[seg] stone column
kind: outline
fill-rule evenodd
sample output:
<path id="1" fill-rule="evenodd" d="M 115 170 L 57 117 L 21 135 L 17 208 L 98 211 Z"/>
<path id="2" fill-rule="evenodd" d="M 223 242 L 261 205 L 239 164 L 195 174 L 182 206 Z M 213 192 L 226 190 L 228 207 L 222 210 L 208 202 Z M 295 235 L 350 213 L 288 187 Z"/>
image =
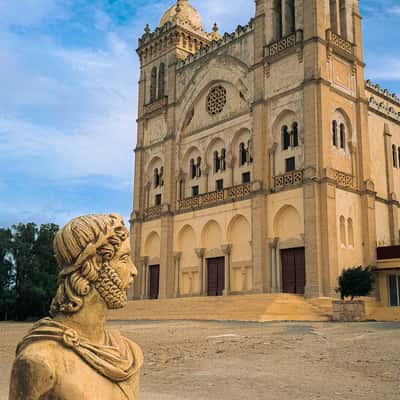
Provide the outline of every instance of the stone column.
<path id="1" fill-rule="evenodd" d="M 175 280 L 174 285 L 174 298 L 175 298 L 179 297 L 180 293 L 180 284 L 179 286 L 180 280 L 180 262 L 182 254 L 182 252 L 176 252 L 174 253 L 175 267 L 175 272 L 174 276 Z"/>
<path id="2" fill-rule="evenodd" d="M 205 294 L 205 286 L 206 279 L 205 275 L 204 260 L 205 248 L 196 248 L 195 251 L 196 254 L 199 259 L 199 285 L 198 292 L 201 296 Z"/>
<path id="3" fill-rule="evenodd" d="M 225 296 L 229 295 L 230 291 L 230 256 L 232 248 L 232 244 L 226 244 L 221 246 L 221 249 L 225 256 L 225 286 L 223 294 Z"/>
<path id="4" fill-rule="evenodd" d="M 202 170 L 202 174 L 200 180 L 200 194 L 203 194 L 208 192 L 208 178 L 209 170 L 208 166 L 205 166 L 204 170 Z"/>
<path id="5" fill-rule="evenodd" d="M 270 187 L 271 189 L 275 187 L 274 178 L 276 175 L 276 167 L 275 162 L 276 152 L 278 144 L 277 143 L 273 143 L 275 144 L 269 149 L 270 170 Z"/>
<path id="6" fill-rule="evenodd" d="M 148 257 L 142 257 L 141 262 L 141 277 L 142 275 L 141 282 L 141 292 L 140 297 L 142 300 L 148 298 Z"/>
<path id="7" fill-rule="evenodd" d="M 277 250 L 278 238 L 274 238 L 274 239 L 270 241 L 270 245 L 271 265 L 271 292 L 275 294 L 278 290 L 278 281 L 277 260 Z"/>

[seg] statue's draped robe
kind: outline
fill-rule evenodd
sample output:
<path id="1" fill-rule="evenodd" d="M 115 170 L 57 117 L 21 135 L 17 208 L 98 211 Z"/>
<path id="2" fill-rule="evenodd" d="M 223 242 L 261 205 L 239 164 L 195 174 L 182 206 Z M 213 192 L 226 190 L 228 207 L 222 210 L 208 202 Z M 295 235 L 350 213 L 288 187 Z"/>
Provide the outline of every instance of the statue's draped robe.
<path id="1" fill-rule="evenodd" d="M 17 348 L 17 355 L 30 344 L 39 341 L 50 340 L 58 342 L 71 351 L 75 353 L 86 363 L 97 372 L 118 385 L 125 396 L 127 400 L 136 400 L 135 394 L 131 391 L 127 381 L 131 379 L 134 375 L 140 373 L 140 369 L 143 363 L 143 355 L 141 349 L 137 345 L 118 334 L 110 331 L 105 331 L 105 344 L 101 346 L 88 342 L 85 338 L 81 338 L 76 331 L 50 318 L 44 318 L 35 324 L 29 333 L 26 335 Z"/>

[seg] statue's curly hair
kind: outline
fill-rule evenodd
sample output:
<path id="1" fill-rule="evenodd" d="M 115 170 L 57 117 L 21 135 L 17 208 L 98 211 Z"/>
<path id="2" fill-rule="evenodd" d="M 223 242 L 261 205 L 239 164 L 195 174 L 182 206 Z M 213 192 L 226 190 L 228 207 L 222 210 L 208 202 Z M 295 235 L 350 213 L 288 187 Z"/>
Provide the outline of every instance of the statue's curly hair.
<path id="1" fill-rule="evenodd" d="M 114 275 L 110 269 L 109 263 L 114 257 L 121 245 L 128 237 L 128 232 L 121 216 L 114 214 L 108 215 L 87 215 L 73 219 L 60 230 L 55 237 L 53 245 L 55 254 L 59 267 L 59 286 L 50 308 L 50 313 L 53 317 L 59 313 L 73 314 L 77 312 L 82 308 L 85 296 L 89 294 L 93 287 L 99 288 L 99 278 L 104 278 L 105 273 Z M 117 275 L 113 277 L 110 282 L 121 289 L 122 284 Z M 113 299 L 108 299 L 111 303 Z"/>

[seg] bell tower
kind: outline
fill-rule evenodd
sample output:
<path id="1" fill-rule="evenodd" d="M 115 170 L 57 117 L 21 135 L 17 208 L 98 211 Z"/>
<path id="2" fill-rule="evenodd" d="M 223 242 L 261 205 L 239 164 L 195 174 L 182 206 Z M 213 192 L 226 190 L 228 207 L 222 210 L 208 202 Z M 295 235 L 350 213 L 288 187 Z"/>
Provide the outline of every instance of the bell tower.
<path id="1" fill-rule="evenodd" d="M 132 241 L 131 246 L 134 254 L 140 254 L 141 228 L 146 210 L 160 214 L 163 233 L 161 241 L 160 290 L 160 298 L 168 296 L 167 288 L 173 285 L 167 280 L 174 274 L 167 272 L 173 268 L 173 221 L 172 213 L 175 207 L 176 195 L 175 191 L 176 185 L 174 173 L 175 169 L 175 146 L 176 80 L 176 66 L 178 61 L 184 60 L 189 56 L 210 45 L 212 41 L 220 38 L 216 24 L 210 34 L 203 29 L 201 16 L 191 5 L 188 0 L 178 0 L 163 15 L 158 26 L 152 31 L 149 25 L 145 27 L 144 32 L 138 43 L 137 53 L 140 59 L 140 74 L 138 104 L 138 121 L 137 144 L 135 156 L 134 208 L 131 219 Z M 163 147 L 164 158 L 157 165 L 151 166 L 153 179 L 147 178 L 150 174 L 146 168 L 151 168 L 146 165 L 145 150 L 150 145 Z M 135 293 L 139 293 L 141 288 L 135 287 Z M 142 260 L 134 260 L 139 266 Z"/>

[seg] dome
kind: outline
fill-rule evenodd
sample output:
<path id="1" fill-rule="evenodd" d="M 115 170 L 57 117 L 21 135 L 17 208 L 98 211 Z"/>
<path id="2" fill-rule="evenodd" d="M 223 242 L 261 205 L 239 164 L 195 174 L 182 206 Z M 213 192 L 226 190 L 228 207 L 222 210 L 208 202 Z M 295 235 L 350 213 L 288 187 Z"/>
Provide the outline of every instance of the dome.
<path id="1" fill-rule="evenodd" d="M 181 23 L 189 25 L 196 30 L 203 30 L 202 20 L 200 15 L 194 7 L 190 5 L 188 0 L 178 0 L 176 4 L 169 8 L 164 14 L 160 22 L 160 27 L 162 27 L 168 22 L 174 22 L 177 17 L 177 11 L 178 5 L 180 9 L 178 13 L 178 19 Z"/>

